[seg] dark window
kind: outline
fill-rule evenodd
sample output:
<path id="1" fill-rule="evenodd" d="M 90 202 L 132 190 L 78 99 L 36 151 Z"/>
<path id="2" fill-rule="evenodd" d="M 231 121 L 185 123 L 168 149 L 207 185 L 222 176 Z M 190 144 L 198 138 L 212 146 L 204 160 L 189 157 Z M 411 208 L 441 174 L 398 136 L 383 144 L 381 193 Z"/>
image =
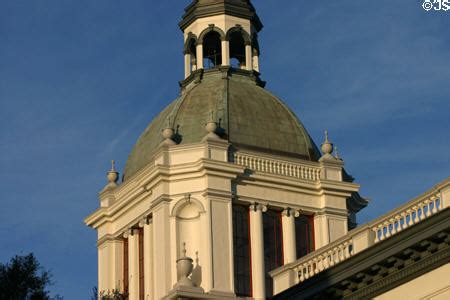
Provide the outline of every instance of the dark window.
<path id="1" fill-rule="evenodd" d="M 140 229 L 139 232 L 139 299 L 141 300 L 145 300 L 144 276 L 144 233 L 143 229 Z"/>
<path id="2" fill-rule="evenodd" d="M 233 229 L 234 263 L 234 271 L 235 291 L 237 296 L 251 297 L 251 268 L 249 236 L 249 208 L 244 206 L 233 205 Z"/>
<path id="3" fill-rule="evenodd" d="M 241 33 L 239 32 L 233 32 L 230 36 L 230 42 L 229 40 L 230 48 L 230 52 L 231 66 L 236 68 L 240 68 L 241 66 L 245 66 L 246 61 L 245 52 L 245 43 Z"/>
<path id="4" fill-rule="evenodd" d="M 212 32 L 207 33 L 205 37 L 203 42 L 204 64 L 204 69 L 210 69 L 221 65 L 222 61 L 221 46 L 221 39 L 220 34 L 214 31 L 210 31 Z"/>
<path id="5" fill-rule="evenodd" d="M 125 240 L 124 238 L 123 249 L 123 290 L 126 295 L 128 292 L 129 282 L 128 284 L 129 272 L 129 263 L 128 244 L 128 238 L 126 238 Z"/>
<path id="6" fill-rule="evenodd" d="M 296 244 L 297 258 L 300 258 L 315 250 L 314 249 L 314 233 L 313 220 L 313 216 L 308 216 L 302 215 L 295 219 L 296 235 Z"/>
<path id="7" fill-rule="evenodd" d="M 273 281 L 268 272 L 273 270 L 283 265 L 283 249 L 282 232 L 281 213 L 273 210 L 269 210 L 265 213 L 263 213 L 264 247 L 265 264 L 266 290 L 266 295 L 269 296 L 273 295 Z"/>

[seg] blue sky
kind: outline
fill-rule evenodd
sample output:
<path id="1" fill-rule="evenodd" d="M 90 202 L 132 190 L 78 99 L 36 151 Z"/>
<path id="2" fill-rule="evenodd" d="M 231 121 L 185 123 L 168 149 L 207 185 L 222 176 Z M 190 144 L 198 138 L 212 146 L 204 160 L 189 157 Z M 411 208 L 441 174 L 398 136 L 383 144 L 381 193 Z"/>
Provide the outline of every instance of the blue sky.
<path id="1" fill-rule="evenodd" d="M 176 26 L 188 1 L 110 0 L 1 0 L 0 6 L 0 178 L 0 261 L 5 262 L 15 254 L 34 252 L 45 267 L 52 270 L 56 282 L 51 291 L 70 299 L 88 299 L 97 277 L 96 234 L 81 221 L 98 207 L 97 193 L 106 183 L 105 173 L 112 159 L 116 159 L 121 170 L 135 141 L 153 117 L 178 95 L 178 81 L 183 77 L 182 34 Z M 333 142 L 338 145 L 347 169 L 362 186 L 362 195 L 372 199 L 370 206 L 359 216 L 360 223 L 368 221 L 421 193 L 450 175 L 450 33 L 450 12 L 424 11 L 419 0 L 335 1 L 258 1 L 254 3 L 265 26 L 260 35 L 262 78 L 268 82 L 267 88 L 280 97 L 296 112 L 318 144 L 322 142 L 324 129 L 328 129 Z"/>

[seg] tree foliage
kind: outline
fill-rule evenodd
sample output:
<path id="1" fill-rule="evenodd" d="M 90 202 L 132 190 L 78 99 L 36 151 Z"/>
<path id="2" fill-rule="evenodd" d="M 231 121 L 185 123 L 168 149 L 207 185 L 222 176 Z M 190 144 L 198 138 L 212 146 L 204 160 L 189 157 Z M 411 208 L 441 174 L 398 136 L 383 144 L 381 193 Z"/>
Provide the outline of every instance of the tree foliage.
<path id="1" fill-rule="evenodd" d="M 31 254 L 24 256 L 15 256 L 8 263 L 4 264 L 0 263 L 0 299 L 5 300 L 43 300 L 62 299 L 61 297 L 51 298 L 48 291 L 46 290 L 51 284 L 51 275 L 49 271 L 44 270 L 33 254 Z"/>
<path id="2" fill-rule="evenodd" d="M 97 287 L 94 287 L 93 290 L 93 295 L 91 298 L 91 300 L 124 300 L 128 299 L 126 295 L 121 293 L 120 292 L 119 290 L 105 291 L 101 291 L 99 294 Z"/>

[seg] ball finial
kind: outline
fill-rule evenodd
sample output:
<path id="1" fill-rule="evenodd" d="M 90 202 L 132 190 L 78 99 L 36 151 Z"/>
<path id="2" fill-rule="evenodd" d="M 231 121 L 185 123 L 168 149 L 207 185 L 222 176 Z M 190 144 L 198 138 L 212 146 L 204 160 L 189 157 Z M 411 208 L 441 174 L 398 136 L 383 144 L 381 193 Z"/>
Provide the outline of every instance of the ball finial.
<path id="1" fill-rule="evenodd" d="M 214 117 L 214 112 L 215 111 L 211 110 L 208 117 L 206 125 L 206 130 L 208 133 L 207 138 L 209 138 L 218 139 L 219 137 L 216 133 L 218 127 Z"/>
<path id="2" fill-rule="evenodd" d="M 107 173 L 107 177 L 109 184 L 114 185 L 117 183 L 119 177 L 119 173 L 116 171 L 115 164 L 115 160 L 112 160 L 111 163 L 111 170 Z"/>
<path id="3" fill-rule="evenodd" d="M 329 137 L 328 130 L 326 130 L 325 133 L 325 140 L 323 144 L 322 145 L 321 149 L 323 153 L 324 156 L 331 155 L 333 152 L 334 147 L 332 143 L 329 141 Z"/>
<path id="4" fill-rule="evenodd" d="M 164 138 L 164 142 L 162 142 L 166 145 L 174 145 L 176 144 L 174 140 L 173 140 L 175 133 L 173 128 L 171 124 L 171 119 L 169 116 L 166 121 L 166 125 L 162 132 L 162 137 Z"/>

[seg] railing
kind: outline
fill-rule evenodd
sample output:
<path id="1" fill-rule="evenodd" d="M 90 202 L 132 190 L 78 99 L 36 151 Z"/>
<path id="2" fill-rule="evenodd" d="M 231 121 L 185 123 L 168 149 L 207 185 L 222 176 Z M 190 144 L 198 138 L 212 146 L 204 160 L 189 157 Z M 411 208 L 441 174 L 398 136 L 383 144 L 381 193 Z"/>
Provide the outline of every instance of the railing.
<path id="1" fill-rule="evenodd" d="M 402 206 L 384 215 L 365 225 L 358 227 L 339 239 L 317 250 L 294 262 L 272 271 L 270 273 L 274 280 L 274 288 L 276 294 L 293 285 L 304 281 L 370 247 L 377 243 L 387 239 L 407 228 L 412 226 L 436 214 L 450 206 L 450 177 L 426 193 L 414 199 Z"/>
<path id="2" fill-rule="evenodd" d="M 404 206 L 390 213 L 371 223 L 371 229 L 375 234 L 375 238 L 374 242 L 377 243 L 388 238 L 409 227 L 420 222 L 425 219 L 435 214 L 441 210 L 441 206 L 440 193 L 436 193 L 424 198 L 421 197 L 408 203 Z"/>
<path id="3" fill-rule="evenodd" d="M 279 175 L 292 177 L 306 180 L 315 181 L 320 180 L 320 168 L 282 160 L 265 158 L 259 156 L 255 156 L 245 153 L 235 153 L 233 158 L 235 163 L 246 167 L 252 170 Z"/>
<path id="4" fill-rule="evenodd" d="M 352 238 L 350 237 L 343 241 L 331 244 L 319 250 L 314 252 L 311 256 L 304 257 L 301 261 L 294 269 L 297 275 L 297 281 L 302 282 L 315 275 L 345 260 L 354 255 Z"/>

